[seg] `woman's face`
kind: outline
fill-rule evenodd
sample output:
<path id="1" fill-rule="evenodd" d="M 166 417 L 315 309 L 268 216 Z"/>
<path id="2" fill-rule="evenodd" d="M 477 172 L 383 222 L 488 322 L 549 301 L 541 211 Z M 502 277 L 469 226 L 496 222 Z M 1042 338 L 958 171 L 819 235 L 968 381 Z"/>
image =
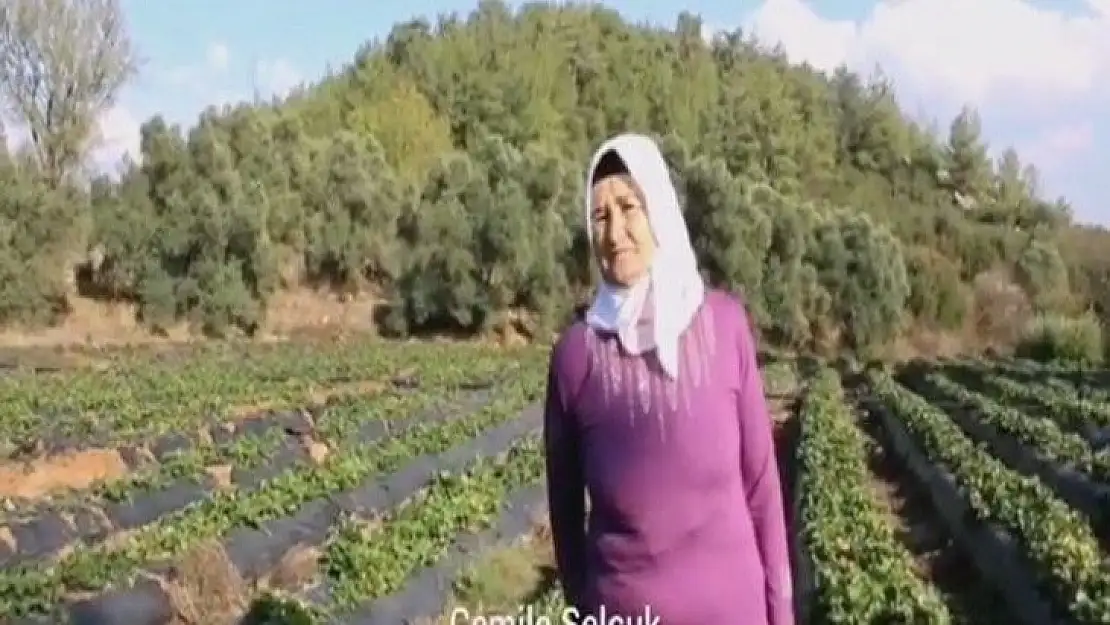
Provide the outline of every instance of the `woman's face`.
<path id="1" fill-rule="evenodd" d="M 605 281 L 622 286 L 630 286 L 646 274 L 655 252 L 656 246 L 647 213 L 647 209 L 635 184 L 629 175 L 612 175 L 597 181 L 592 188 L 592 223 L 593 249 Z"/>

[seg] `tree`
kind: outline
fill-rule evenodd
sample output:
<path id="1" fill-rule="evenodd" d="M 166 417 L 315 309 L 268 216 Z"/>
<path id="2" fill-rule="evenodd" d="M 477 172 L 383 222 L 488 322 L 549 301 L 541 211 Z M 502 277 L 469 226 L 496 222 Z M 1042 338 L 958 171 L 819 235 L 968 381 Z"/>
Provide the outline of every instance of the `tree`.
<path id="1" fill-rule="evenodd" d="M 961 205 L 966 207 L 982 201 L 984 193 L 989 188 L 991 173 L 987 147 L 983 142 L 981 136 L 981 123 L 978 113 L 965 106 L 952 122 L 950 126 L 948 142 L 948 174 L 951 187 Z"/>
<path id="2" fill-rule="evenodd" d="M 37 160 L 48 180 L 57 187 L 76 170 L 93 137 L 98 116 L 113 105 L 120 89 L 136 69 L 136 62 L 118 0 L 5 0 L 0 5 L 0 100 L 14 117 L 26 126 Z"/>
<path id="3" fill-rule="evenodd" d="M 615 131 L 635 131 L 660 136 L 706 278 L 742 296 L 757 329 L 767 342 L 800 350 L 880 351 L 904 333 L 962 331 L 971 315 L 987 340 L 1012 341 L 1012 322 L 1031 295 L 1047 313 L 1092 307 L 1110 324 L 1110 233 L 1091 232 L 1078 244 L 1065 202 L 1042 199 L 1034 176 L 1016 152 L 994 165 L 974 112 L 966 109 L 945 131 L 911 121 L 880 72 L 866 78 L 843 69 L 834 76 L 791 63 L 781 51 L 767 51 L 739 31 L 704 42 L 697 17 L 684 14 L 671 29 L 635 25 L 597 5 L 533 3 L 512 10 L 507 3 L 488 0 L 477 11 L 397 26 L 385 41 L 368 42 L 345 67 L 285 98 L 208 109 L 184 128 L 155 117 L 143 125 L 140 162 L 127 164 L 120 179 L 53 187 L 20 155 L 0 159 L 0 323 L 40 323 L 63 317 L 74 293 L 60 273 L 80 264 L 80 294 L 132 303 L 139 319 L 154 330 L 186 321 L 213 334 L 258 330 L 282 290 L 325 289 L 378 304 L 373 316 L 393 332 L 518 333 L 544 339 L 594 287 L 582 209 L 585 161 L 601 140 Z M 61 0 L 0 0 L 13 17 L 18 6 L 80 14 Z M 978 324 L 990 315 L 1005 323 Z"/>

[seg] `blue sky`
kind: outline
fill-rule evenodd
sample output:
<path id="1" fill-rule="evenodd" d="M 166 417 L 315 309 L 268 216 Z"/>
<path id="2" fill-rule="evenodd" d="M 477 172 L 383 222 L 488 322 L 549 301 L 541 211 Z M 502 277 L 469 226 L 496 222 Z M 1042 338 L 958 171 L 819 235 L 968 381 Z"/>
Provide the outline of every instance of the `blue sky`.
<path id="1" fill-rule="evenodd" d="M 709 28 L 748 27 L 767 40 L 782 42 L 790 56 L 827 68 L 843 62 L 866 71 L 878 65 L 893 79 L 909 111 L 945 125 L 964 102 L 974 104 L 981 112 L 986 134 L 995 148 L 1014 145 L 1041 169 L 1045 192 L 1070 198 L 1080 219 L 1110 225 L 1110 61 L 1110 0 L 892 0 L 881 3 L 858 0 L 827 0 L 809 3 L 804 0 L 691 0 L 680 4 L 658 0 L 612 0 L 605 3 L 631 18 L 672 24 L 681 7 L 701 15 Z M 100 154 L 105 158 L 134 147 L 137 123 L 155 113 L 189 124 L 205 105 L 249 97 L 255 88 L 265 94 L 282 92 L 302 80 L 315 80 L 329 66 L 343 66 L 362 42 L 387 33 L 392 24 L 416 16 L 474 9 L 477 1 L 419 0 L 397 3 L 342 0 L 122 0 L 143 63 L 140 74 L 103 121 L 107 143 Z"/>

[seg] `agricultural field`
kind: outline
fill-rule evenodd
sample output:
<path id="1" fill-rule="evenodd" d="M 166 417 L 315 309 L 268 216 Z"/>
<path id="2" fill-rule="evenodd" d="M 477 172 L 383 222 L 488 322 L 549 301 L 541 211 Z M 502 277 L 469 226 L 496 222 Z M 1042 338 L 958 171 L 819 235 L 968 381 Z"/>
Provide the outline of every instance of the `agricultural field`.
<path id="1" fill-rule="evenodd" d="M 543 348 L 504 349 L 477 345 L 356 341 L 108 354 L 76 369 L 12 370 L 0 382 L 0 623 L 76 623 L 93 625 L 451 623 L 453 614 L 518 616 L 518 622 L 558 623 L 563 602 L 555 576 L 544 504 L 540 409 L 548 354 Z M 1110 495 L 1110 393 L 1103 390 L 1105 373 L 1009 362 L 916 363 L 894 371 L 859 372 L 767 356 L 762 370 L 775 424 L 793 544 L 800 623 L 1110 623 L 1110 567 L 1107 563 Z"/>
<path id="2" fill-rule="evenodd" d="M 809 377 L 797 414 L 796 481 L 791 485 L 792 517 L 797 519 L 794 549 L 801 622 L 821 623 L 957 623 L 1090 624 L 1110 622 L 1110 454 L 1110 397 L 1104 389 L 1106 372 L 1071 370 L 1021 362 L 954 361 L 910 364 L 892 372 L 876 368 L 862 373 L 822 368 Z"/>
<path id="3" fill-rule="evenodd" d="M 538 447 L 546 352 L 534 349 L 509 350 L 468 345 L 367 342 L 330 345 L 284 345 L 193 354 L 123 355 L 77 371 L 45 373 L 15 372 L 0 379 L 0 438 L 4 459 L 0 466 L 0 623 L 234 623 L 397 622 L 436 614 L 476 556 L 530 534 L 543 521 L 542 456 Z"/>

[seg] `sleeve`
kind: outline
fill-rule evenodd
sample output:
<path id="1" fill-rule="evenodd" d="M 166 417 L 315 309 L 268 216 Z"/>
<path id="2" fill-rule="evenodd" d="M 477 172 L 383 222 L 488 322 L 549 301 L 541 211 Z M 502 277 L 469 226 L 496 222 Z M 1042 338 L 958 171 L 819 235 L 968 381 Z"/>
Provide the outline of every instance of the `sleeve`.
<path id="1" fill-rule="evenodd" d="M 790 625 L 794 624 L 792 580 L 781 487 L 773 439 L 773 428 L 764 393 L 763 383 L 757 361 L 752 329 L 742 305 L 738 305 L 737 343 L 740 360 L 741 389 L 738 408 L 741 433 L 741 469 L 766 580 L 766 593 L 770 625 Z"/>
<path id="2" fill-rule="evenodd" d="M 546 478 L 550 519 L 557 566 L 567 604 L 573 606 L 580 605 L 585 569 L 585 489 L 575 421 L 567 406 L 566 396 L 560 387 L 560 378 L 554 355 L 549 372 L 544 414 L 544 441 L 546 465 Z"/>

